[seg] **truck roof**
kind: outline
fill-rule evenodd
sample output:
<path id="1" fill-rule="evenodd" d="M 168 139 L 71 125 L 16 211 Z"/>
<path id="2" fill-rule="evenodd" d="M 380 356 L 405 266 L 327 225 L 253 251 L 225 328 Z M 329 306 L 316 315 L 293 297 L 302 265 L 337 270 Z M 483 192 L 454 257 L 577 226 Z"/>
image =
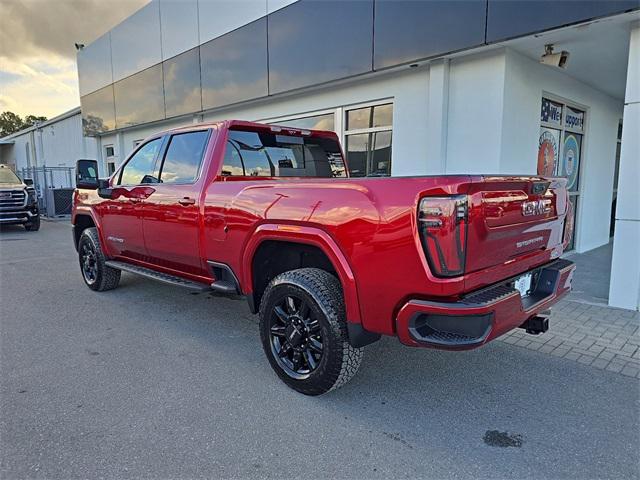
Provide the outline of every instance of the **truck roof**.
<path id="1" fill-rule="evenodd" d="M 267 131 L 276 133 L 283 131 L 293 134 L 297 134 L 309 132 L 307 135 L 314 136 L 336 138 L 336 134 L 331 131 L 308 129 L 304 129 L 274 124 L 266 124 L 234 119 L 211 122 L 199 123 L 158 132 L 153 136 L 159 136 L 170 133 L 198 130 L 215 127 L 222 129 L 233 129 L 233 127 L 242 127 L 250 130 L 263 131 Z"/>

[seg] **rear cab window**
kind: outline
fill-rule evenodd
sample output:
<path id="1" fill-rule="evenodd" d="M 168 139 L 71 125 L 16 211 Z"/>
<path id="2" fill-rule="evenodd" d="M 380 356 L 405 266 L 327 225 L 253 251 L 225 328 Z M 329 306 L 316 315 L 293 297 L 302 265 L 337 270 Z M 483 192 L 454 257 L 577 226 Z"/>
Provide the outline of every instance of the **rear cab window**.
<path id="1" fill-rule="evenodd" d="M 248 129 L 230 129 L 228 135 L 221 175 L 228 177 L 236 176 L 255 177 L 305 177 L 324 178 L 347 177 L 346 170 L 340 146 L 336 139 L 310 135 L 294 135 L 285 130 L 281 132 L 261 131 L 256 131 Z"/>

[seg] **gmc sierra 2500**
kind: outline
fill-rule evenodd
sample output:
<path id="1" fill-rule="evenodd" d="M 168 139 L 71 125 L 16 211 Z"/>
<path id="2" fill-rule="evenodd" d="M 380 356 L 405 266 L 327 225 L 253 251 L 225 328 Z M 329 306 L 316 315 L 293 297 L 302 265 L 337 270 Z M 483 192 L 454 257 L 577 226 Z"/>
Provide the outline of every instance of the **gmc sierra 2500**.
<path id="1" fill-rule="evenodd" d="M 259 313 L 261 342 L 271 366 L 285 383 L 303 394 L 318 395 L 342 385 L 356 373 L 361 361 L 363 347 L 384 335 L 396 335 L 405 345 L 454 350 L 476 348 L 518 326 L 535 335 L 548 329 L 547 310 L 570 290 L 574 264 L 560 257 L 569 239 L 571 216 L 564 179 L 529 176 L 492 176 L 470 175 L 376 178 L 350 178 L 336 134 L 238 121 L 226 121 L 161 132 L 144 141 L 109 179 L 98 179 L 95 160 L 79 160 L 72 221 L 83 279 L 89 288 L 100 291 L 116 288 L 123 270 L 189 288 L 246 296 L 252 313 Z"/>

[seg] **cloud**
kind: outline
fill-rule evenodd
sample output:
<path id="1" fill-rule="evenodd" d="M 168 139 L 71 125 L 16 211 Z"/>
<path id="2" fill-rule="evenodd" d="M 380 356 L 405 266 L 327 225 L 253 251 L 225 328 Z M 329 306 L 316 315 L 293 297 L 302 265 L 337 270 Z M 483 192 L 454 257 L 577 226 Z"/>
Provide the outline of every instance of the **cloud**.
<path id="1" fill-rule="evenodd" d="M 88 44 L 112 28 L 148 2 L 150 0 L 3 0 L 0 4 L 0 55 L 14 59 L 41 56 L 46 53 L 71 59 L 75 58 L 74 42 Z"/>
<path id="2" fill-rule="evenodd" d="M 28 114 L 54 116 L 79 105 L 79 100 L 75 43 L 89 44 L 146 4 L 150 0 L 0 0 L 0 111 L 9 110 L 23 116 Z"/>

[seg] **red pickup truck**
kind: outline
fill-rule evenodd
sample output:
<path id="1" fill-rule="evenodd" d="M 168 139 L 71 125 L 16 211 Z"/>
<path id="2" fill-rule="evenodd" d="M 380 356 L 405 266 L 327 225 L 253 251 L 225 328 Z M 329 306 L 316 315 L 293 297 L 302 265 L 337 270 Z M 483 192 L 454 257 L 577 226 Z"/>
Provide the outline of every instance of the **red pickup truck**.
<path id="1" fill-rule="evenodd" d="M 560 258 L 573 227 L 565 179 L 528 176 L 449 175 L 441 176 L 374 178 L 351 178 L 337 136 L 331 132 L 304 130 L 239 121 L 225 121 L 162 132 L 145 140 L 109 179 L 98 179 L 95 160 L 78 160 L 72 224 L 83 279 L 88 287 L 99 292 L 116 288 L 123 270 L 184 287 L 246 297 L 252 313 L 259 313 L 261 342 L 272 368 L 287 385 L 304 394 L 319 395 L 342 385 L 355 374 L 362 360 L 362 348 L 384 335 L 396 335 L 405 345 L 453 350 L 476 348 L 518 326 L 535 335 L 548 329 L 548 308 L 570 291 L 574 264 Z"/>

